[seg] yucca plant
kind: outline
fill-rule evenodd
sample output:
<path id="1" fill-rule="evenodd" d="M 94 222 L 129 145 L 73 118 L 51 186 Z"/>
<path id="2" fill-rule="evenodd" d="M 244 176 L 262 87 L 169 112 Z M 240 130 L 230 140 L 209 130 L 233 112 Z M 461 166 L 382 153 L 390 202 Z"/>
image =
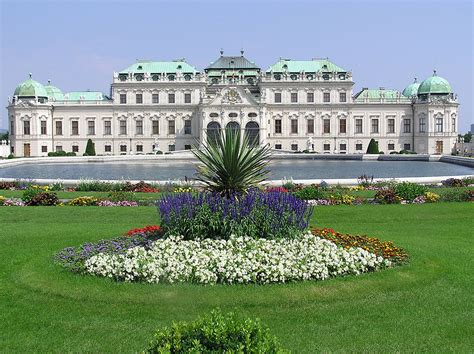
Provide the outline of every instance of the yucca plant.
<path id="1" fill-rule="evenodd" d="M 201 149 L 194 149 L 193 153 L 199 160 L 203 164 L 197 167 L 197 180 L 202 182 L 208 190 L 219 193 L 224 196 L 229 197 L 236 193 L 245 193 L 249 188 L 257 186 L 261 182 L 265 180 L 269 172 L 266 168 L 269 162 L 270 156 L 270 150 L 269 146 L 261 146 L 254 144 L 249 144 L 249 139 L 246 134 L 242 140 L 240 131 L 226 129 L 224 133 L 220 132 L 215 139 L 210 140 L 203 145 Z"/>

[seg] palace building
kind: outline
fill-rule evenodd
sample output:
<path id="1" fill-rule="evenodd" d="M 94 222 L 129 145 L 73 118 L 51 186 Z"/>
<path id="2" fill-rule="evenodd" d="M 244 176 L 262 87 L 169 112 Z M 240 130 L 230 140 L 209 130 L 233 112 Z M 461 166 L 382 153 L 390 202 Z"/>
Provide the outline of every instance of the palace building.
<path id="1" fill-rule="evenodd" d="M 8 114 L 12 153 L 16 156 L 45 156 L 52 151 L 76 152 L 79 156 L 84 153 L 88 139 L 92 139 L 97 155 L 145 154 L 189 149 L 215 136 L 224 128 L 240 130 L 249 136 L 251 143 L 269 144 L 273 149 L 287 151 L 308 151 L 343 154 L 365 153 L 370 140 L 374 137 L 383 153 L 404 150 L 433 154 L 450 153 L 457 138 L 458 103 L 449 83 L 435 73 L 420 83 L 415 81 L 402 91 L 383 88 L 372 89 L 364 88 L 359 92 L 353 93 L 354 83 L 352 73 L 326 59 L 298 60 L 280 59 L 265 70 L 247 59 L 242 51 L 240 56 L 227 56 L 221 51 L 220 57 L 200 72 L 183 59 L 168 61 L 152 61 L 140 60 L 119 72 L 114 72 L 110 95 L 95 91 L 77 91 L 64 93 L 50 82 L 44 85 L 30 78 L 19 85 L 9 99 Z"/>

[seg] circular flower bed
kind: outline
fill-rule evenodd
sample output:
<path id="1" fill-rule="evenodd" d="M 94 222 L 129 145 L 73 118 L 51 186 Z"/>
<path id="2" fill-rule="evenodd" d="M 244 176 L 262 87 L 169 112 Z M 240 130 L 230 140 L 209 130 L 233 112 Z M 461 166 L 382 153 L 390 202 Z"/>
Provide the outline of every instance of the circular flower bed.
<path id="1" fill-rule="evenodd" d="M 360 248 L 354 247 L 345 249 L 328 240 L 306 233 L 297 238 L 271 240 L 232 236 L 227 240 L 202 239 L 192 240 L 185 240 L 181 237 L 170 237 L 154 241 L 150 247 L 136 246 L 123 253 L 99 253 L 87 259 L 84 264 L 86 273 L 127 281 L 143 281 L 151 283 L 161 283 L 190 282 L 203 284 L 262 283 L 279 283 L 303 280 L 320 280 L 339 275 L 351 274 L 355 275 L 391 266 L 390 261 Z"/>

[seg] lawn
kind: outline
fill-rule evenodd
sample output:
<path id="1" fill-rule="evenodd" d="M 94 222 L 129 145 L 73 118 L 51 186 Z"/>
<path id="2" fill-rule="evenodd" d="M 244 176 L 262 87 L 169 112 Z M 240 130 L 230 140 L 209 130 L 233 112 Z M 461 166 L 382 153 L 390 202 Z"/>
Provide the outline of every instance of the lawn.
<path id="1" fill-rule="evenodd" d="M 143 349 L 157 327 L 170 324 L 171 320 L 189 320 L 217 306 L 262 319 L 288 348 L 296 352 L 335 351 L 386 351 L 470 352 L 474 346 L 473 286 L 474 280 L 472 269 L 474 214 L 474 203 L 438 203 L 421 205 L 337 206 L 316 208 L 312 225 L 333 227 L 338 231 L 367 234 L 390 240 L 407 249 L 411 256 L 411 263 L 402 267 L 356 277 L 339 278 L 326 281 L 264 286 L 217 286 L 129 284 L 69 273 L 51 263 L 52 255 L 64 247 L 118 235 L 131 228 L 157 223 L 156 208 L 45 207 L 0 208 L 0 320 L 2 327 L 0 334 L 1 352 L 135 352 Z"/>

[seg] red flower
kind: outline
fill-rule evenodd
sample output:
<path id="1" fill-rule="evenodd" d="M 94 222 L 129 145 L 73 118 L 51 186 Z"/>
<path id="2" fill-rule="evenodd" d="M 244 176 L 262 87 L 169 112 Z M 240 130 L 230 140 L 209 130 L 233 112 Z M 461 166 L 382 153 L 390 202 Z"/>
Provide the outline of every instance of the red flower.
<path id="1" fill-rule="evenodd" d="M 128 236 L 134 236 L 135 234 L 142 233 L 146 235 L 149 235 L 154 234 L 160 232 L 161 229 L 159 225 L 149 225 L 142 228 L 137 228 L 129 230 L 126 234 Z"/>

